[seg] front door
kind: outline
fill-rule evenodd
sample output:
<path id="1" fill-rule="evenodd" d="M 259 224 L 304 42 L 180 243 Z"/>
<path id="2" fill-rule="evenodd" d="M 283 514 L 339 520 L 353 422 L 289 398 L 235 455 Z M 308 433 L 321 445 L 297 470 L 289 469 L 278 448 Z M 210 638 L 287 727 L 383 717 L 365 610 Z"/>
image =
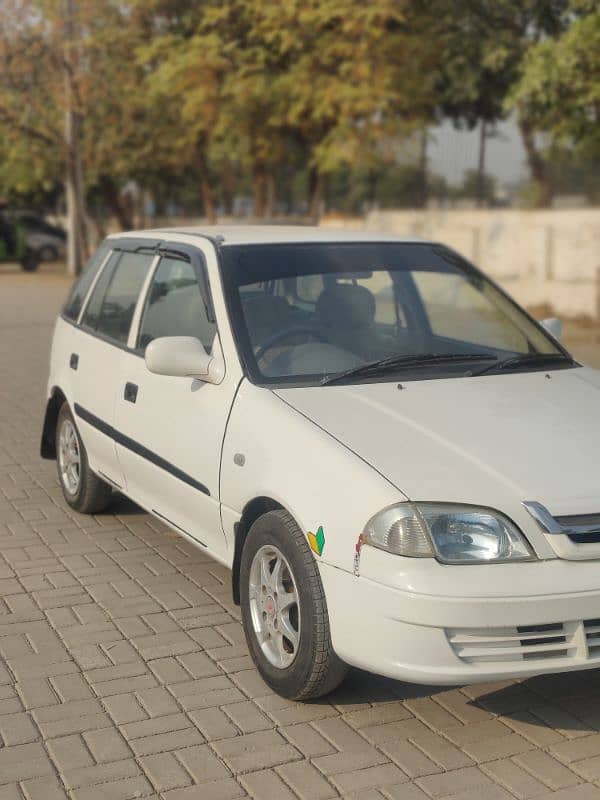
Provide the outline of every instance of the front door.
<path id="1" fill-rule="evenodd" d="M 226 377 L 220 385 L 213 385 L 189 378 L 160 376 L 149 372 L 142 355 L 152 339 L 168 336 L 193 336 L 201 340 L 208 352 L 220 347 L 216 324 L 210 318 L 203 280 L 196 267 L 188 260 L 171 255 L 160 259 L 148 287 L 136 341 L 131 343 L 135 352 L 122 352 L 121 385 L 117 394 L 115 416 L 118 455 L 125 474 L 128 494 L 142 505 L 203 545 L 218 559 L 227 561 L 227 547 L 220 520 L 219 483 L 221 449 L 229 412 L 237 386 L 236 377 Z"/>

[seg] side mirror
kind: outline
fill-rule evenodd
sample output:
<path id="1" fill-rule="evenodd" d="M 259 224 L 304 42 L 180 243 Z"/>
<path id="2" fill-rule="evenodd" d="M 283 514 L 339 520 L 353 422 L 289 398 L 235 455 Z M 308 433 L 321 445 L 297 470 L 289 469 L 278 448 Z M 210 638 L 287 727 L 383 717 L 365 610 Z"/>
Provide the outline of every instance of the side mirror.
<path id="1" fill-rule="evenodd" d="M 541 324 L 556 340 L 560 340 L 562 335 L 562 328 L 563 328 L 561 320 L 557 318 L 548 318 L 541 321 Z"/>
<path id="2" fill-rule="evenodd" d="M 196 337 L 161 337 L 154 340 L 147 346 L 145 353 L 145 362 L 149 371 L 156 374 L 168 376 L 194 378 L 207 383 L 218 384 L 222 382 L 225 371 L 223 361 L 208 354 L 203 345 Z"/>

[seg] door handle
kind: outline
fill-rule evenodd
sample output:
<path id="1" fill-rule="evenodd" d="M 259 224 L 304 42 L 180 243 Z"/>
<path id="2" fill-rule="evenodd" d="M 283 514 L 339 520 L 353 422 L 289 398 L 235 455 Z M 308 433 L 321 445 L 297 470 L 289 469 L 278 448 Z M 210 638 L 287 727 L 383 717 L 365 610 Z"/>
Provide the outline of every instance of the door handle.
<path id="1" fill-rule="evenodd" d="M 71 369 L 76 370 L 78 369 L 79 356 L 75 353 L 71 353 L 69 364 Z"/>
<path id="2" fill-rule="evenodd" d="M 124 400 L 133 403 L 137 401 L 138 386 L 132 383 L 126 382 L 124 390 Z"/>

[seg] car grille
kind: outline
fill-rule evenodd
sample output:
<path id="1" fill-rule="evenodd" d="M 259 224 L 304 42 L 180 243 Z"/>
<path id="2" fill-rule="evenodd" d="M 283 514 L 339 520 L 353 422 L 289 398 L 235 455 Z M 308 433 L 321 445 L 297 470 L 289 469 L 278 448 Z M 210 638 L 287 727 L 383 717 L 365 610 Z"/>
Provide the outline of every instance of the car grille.
<path id="1" fill-rule="evenodd" d="M 600 659 L 600 618 L 582 621 L 479 629 L 446 629 L 446 636 L 455 655 L 463 661 L 470 664 L 519 662 L 528 661 L 533 662 L 569 658 L 594 661 Z"/>
<path id="2" fill-rule="evenodd" d="M 590 515 L 564 516 L 558 516 L 554 518 L 558 523 L 567 529 L 571 529 L 572 532 L 567 533 L 568 538 L 575 543 L 580 544 L 600 543 L 600 514 L 588 514 Z M 575 529 L 581 526 L 592 526 L 597 528 L 597 530 L 589 530 L 584 533 L 579 533 Z"/>

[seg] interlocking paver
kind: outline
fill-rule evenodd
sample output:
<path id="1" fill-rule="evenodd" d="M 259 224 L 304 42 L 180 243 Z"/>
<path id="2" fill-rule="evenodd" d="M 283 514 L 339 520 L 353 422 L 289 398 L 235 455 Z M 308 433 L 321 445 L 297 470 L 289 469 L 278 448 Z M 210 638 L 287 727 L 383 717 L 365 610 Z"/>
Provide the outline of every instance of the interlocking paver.
<path id="1" fill-rule="evenodd" d="M 68 796 L 63 784 L 59 779 L 53 776 L 46 775 L 40 778 L 36 778 L 24 781 L 21 785 L 24 795 L 27 800 L 67 800 Z"/>
<path id="2" fill-rule="evenodd" d="M 545 752 L 540 750 L 534 750 L 514 757 L 514 761 L 552 789 L 557 790 L 577 785 L 581 780 L 576 774 Z"/>
<path id="3" fill-rule="evenodd" d="M 508 790 L 517 797 L 525 800 L 539 796 L 547 793 L 547 787 L 528 772 L 520 767 L 511 759 L 501 759 L 487 764 L 481 768 L 493 779 L 499 782 Z"/>
<path id="4" fill-rule="evenodd" d="M 186 728 L 132 740 L 130 745 L 134 753 L 138 756 L 142 756 L 156 754 L 200 744 L 204 743 L 204 738 L 196 728 L 189 727 Z"/>
<path id="5" fill-rule="evenodd" d="M 216 707 L 190 711 L 188 715 L 202 734 L 209 740 L 217 740 L 237 736 L 239 732 L 236 726 L 231 722 L 229 717 L 220 709 Z"/>
<path id="6" fill-rule="evenodd" d="M 134 797 L 165 800 L 223 800 L 251 795 L 260 799 L 296 797 L 306 800 L 342 796 L 356 800 L 393 800 L 545 798 L 556 800 L 600 800 L 600 671 L 443 689 L 412 686 L 356 672 L 332 697 L 313 704 L 298 704 L 274 695 L 251 665 L 237 609 L 231 603 L 228 571 L 121 497 L 107 513 L 88 518 L 71 511 L 63 501 L 53 464 L 39 460 L 38 451 L 49 338 L 54 315 L 68 286 L 56 273 L 40 271 L 34 278 L 0 270 L 0 800 L 129 800 Z"/>
<path id="7" fill-rule="evenodd" d="M 430 758 L 414 744 L 407 740 L 400 740 L 396 741 L 390 741 L 380 747 L 384 754 L 397 764 L 412 778 L 439 773 L 443 771 L 437 762 Z"/>
<path id="8" fill-rule="evenodd" d="M 277 772 L 282 776 L 287 784 L 302 798 L 309 798 L 312 800 L 325 800 L 338 796 L 338 792 L 334 788 L 319 772 L 309 761 L 300 761 L 287 764 L 277 768 Z"/>
<path id="9" fill-rule="evenodd" d="M 161 753 L 140 758 L 140 762 L 146 774 L 155 788 L 159 791 L 164 791 L 175 788 L 179 788 L 191 785 L 192 781 L 191 777 L 172 753 Z"/>
<path id="10" fill-rule="evenodd" d="M 5 746 L 18 745 L 34 742 L 41 737 L 29 714 L 27 713 L 7 713 L 0 715 L 0 735 Z"/>
<path id="11" fill-rule="evenodd" d="M 416 781 L 425 791 L 435 798 L 469 792 L 478 792 L 478 795 L 473 794 L 473 800 L 477 797 L 489 797 L 489 792 L 493 785 L 492 780 L 475 766 L 420 778 Z"/>
<path id="12" fill-rule="evenodd" d="M 53 766 L 42 745 L 38 743 L 27 744 L 4 747 L 0 749 L 0 785 L 30 778 L 51 774 L 53 770 Z"/>
<path id="13" fill-rule="evenodd" d="M 272 767 L 302 758 L 297 750 L 286 742 L 284 738 L 277 731 L 262 731 L 224 740 L 220 740 L 214 744 L 214 749 L 234 773 L 250 772 L 262 767 Z"/>
<path id="14" fill-rule="evenodd" d="M 106 763 L 127 758 L 131 756 L 131 752 L 125 740 L 120 732 L 114 728 L 108 728 L 100 730 L 87 732 L 82 735 L 89 750 L 97 763 Z"/>
<path id="15" fill-rule="evenodd" d="M 220 759 L 214 754 L 208 745 L 198 745 L 200 746 L 191 747 L 178 751 L 176 755 L 179 760 L 190 774 L 196 783 L 201 784 L 230 776 L 230 772 Z"/>
<path id="16" fill-rule="evenodd" d="M 242 777 L 241 781 L 252 797 L 257 798 L 277 798 L 277 800 L 295 800 L 295 794 L 289 789 L 278 775 L 272 770 L 264 770 L 250 773 Z"/>
<path id="17" fill-rule="evenodd" d="M 236 798 L 249 796 L 239 783 L 232 779 L 224 779 L 203 784 L 201 788 L 201 800 L 234 800 Z M 199 800 L 199 791 L 197 786 L 192 786 L 182 789 L 176 789 L 162 793 L 163 800 Z"/>
<path id="18" fill-rule="evenodd" d="M 334 775 L 332 779 L 334 783 L 343 794 L 365 789 L 374 789 L 397 785 L 408 780 L 408 776 L 395 765 L 390 763 L 351 771 Z"/>

